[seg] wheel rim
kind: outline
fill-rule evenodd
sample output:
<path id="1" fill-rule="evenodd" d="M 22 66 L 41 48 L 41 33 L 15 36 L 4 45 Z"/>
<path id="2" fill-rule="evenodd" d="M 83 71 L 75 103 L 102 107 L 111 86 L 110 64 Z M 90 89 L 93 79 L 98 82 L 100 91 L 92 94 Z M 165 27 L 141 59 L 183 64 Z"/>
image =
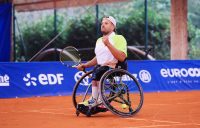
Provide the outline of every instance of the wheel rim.
<path id="1" fill-rule="evenodd" d="M 100 82 L 101 84 L 101 94 L 102 100 L 106 107 L 112 112 L 117 115 L 122 116 L 131 116 L 136 113 L 141 109 L 143 102 L 143 94 L 142 89 L 140 85 L 137 81 L 131 74 L 124 70 L 119 69 L 115 69 L 115 70 L 108 71 L 108 72 L 104 74 Z"/>

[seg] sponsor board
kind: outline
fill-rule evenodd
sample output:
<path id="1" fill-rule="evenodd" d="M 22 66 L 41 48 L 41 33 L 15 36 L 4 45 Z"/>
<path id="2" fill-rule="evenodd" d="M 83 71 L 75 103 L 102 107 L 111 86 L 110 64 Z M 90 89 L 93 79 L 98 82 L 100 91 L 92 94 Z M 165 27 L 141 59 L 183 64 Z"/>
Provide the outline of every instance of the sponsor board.
<path id="1" fill-rule="evenodd" d="M 67 68 L 58 62 L 47 62 L 43 63 L 39 62 L 35 62 L 31 63 L 0 63 L 0 98 L 13 97 L 19 97 L 42 96 L 60 95 L 67 94 L 72 94 L 74 86 L 79 79 L 84 75 L 84 72 L 80 72 L 76 69 L 72 68 Z M 128 61 L 128 72 L 132 74 L 139 82 L 141 84 L 144 91 L 166 91 L 189 90 L 200 90 L 200 61 L 196 60 L 197 61 L 186 61 Z M 81 85 L 86 86 L 91 85 L 91 80 L 88 76 L 82 81 Z M 132 80 L 127 76 L 123 76 L 121 81 L 127 81 Z M 116 77 L 116 81 L 120 79 Z"/>
<path id="2" fill-rule="evenodd" d="M 64 80 L 63 74 L 60 73 L 56 74 L 40 74 L 36 76 L 37 77 L 31 75 L 31 73 L 27 73 L 23 78 L 24 82 L 25 80 L 26 86 L 32 86 L 30 85 L 37 86 L 39 84 L 44 86 L 45 85 L 61 85 L 63 80 Z"/>
<path id="3" fill-rule="evenodd" d="M 166 79 L 166 83 L 171 85 L 176 84 L 176 85 L 178 84 L 182 85 L 180 84 L 189 84 L 187 85 L 194 84 L 200 84 L 200 68 L 196 67 L 190 67 L 188 68 L 162 68 L 160 71 L 161 77 L 164 79 Z"/>
<path id="4" fill-rule="evenodd" d="M 9 81 L 10 79 L 8 75 L 6 74 L 4 75 L 0 75 L 0 86 L 10 86 L 10 82 Z"/>
<path id="5" fill-rule="evenodd" d="M 142 82 L 147 83 L 151 81 L 151 74 L 146 70 L 141 70 L 139 74 L 140 79 Z M 80 85 L 87 86 L 88 86 L 92 83 L 91 78 L 89 78 L 88 76 L 86 77 L 81 81 Z M 75 73 L 74 78 L 75 82 L 78 82 L 81 77 L 85 74 L 83 71 L 79 71 Z M 124 81 L 128 81 L 132 80 L 129 76 L 125 75 L 123 75 L 121 79 L 118 77 L 113 78 L 117 81 L 121 80 Z M 133 77 L 135 77 L 138 81 L 139 79 L 137 78 L 138 74 L 134 73 L 131 73 Z"/>

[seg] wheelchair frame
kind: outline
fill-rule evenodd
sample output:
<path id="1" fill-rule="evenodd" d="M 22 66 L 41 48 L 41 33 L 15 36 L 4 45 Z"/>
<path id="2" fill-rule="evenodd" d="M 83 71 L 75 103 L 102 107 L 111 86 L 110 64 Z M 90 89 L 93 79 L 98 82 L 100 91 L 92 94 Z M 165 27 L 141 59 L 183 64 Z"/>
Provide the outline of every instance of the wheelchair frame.
<path id="1" fill-rule="evenodd" d="M 111 111 L 112 113 L 121 117 L 128 117 L 132 116 L 138 112 L 139 112 L 142 107 L 144 98 L 142 88 L 140 84 L 136 78 L 126 70 L 115 68 L 117 69 L 111 69 L 105 72 L 101 78 L 99 83 L 100 85 L 100 93 L 99 95 L 102 102 L 93 107 L 80 105 L 77 103 L 82 102 L 84 102 L 88 96 L 90 92 L 92 84 L 87 85 L 89 86 L 84 86 L 85 90 L 81 92 L 81 90 L 79 93 L 79 88 L 80 90 L 84 87 L 80 84 L 86 79 L 90 79 L 93 71 L 86 72 L 76 83 L 73 90 L 73 94 L 72 98 L 74 106 L 76 110 L 76 114 L 78 117 L 80 113 L 85 114 L 83 115 L 89 116 L 93 115 L 99 112 L 106 112 L 104 111 L 99 111 L 98 107 L 101 103 L 102 104 L 107 108 L 107 110 Z M 80 101 L 78 101 L 78 96 L 79 98 L 81 94 L 82 96 Z M 126 84 L 126 80 L 130 82 L 131 84 L 127 82 Z"/>

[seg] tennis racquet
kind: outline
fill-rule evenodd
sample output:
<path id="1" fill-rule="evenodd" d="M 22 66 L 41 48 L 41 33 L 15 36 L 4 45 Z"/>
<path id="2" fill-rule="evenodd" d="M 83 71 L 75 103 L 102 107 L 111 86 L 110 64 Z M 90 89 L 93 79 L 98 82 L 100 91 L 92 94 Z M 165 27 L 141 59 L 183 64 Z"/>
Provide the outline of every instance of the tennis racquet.
<path id="1" fill-rule="evenodd" d="M 74 67 L 78 66 L 81 62 L 81 60 L 79 52 L 76 48 L 72 46 L 67 46 L 69 47 L 66 47 L 63 49 L 62 50 L 60 53 L 60 60 L 63 65 L 69 67 Z"/>

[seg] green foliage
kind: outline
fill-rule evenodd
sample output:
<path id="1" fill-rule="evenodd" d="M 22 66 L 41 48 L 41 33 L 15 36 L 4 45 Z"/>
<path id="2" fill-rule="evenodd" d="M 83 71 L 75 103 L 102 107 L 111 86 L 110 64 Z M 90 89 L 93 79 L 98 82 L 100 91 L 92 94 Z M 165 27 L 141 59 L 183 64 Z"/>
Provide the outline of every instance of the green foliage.
<path id="1" fill-rule="evenodd" d="M 69 28 L 67 32 L 68 32 L 67 45 L 76 46 L 74 47 L 80 48 L 93 47 L 95 46 L 96 38 L 97 40 L 96 34 L 97 36 L 95 21 L 95 17 L 90 15 L 86 15 L 85 17 L 78 19 L 73 19 L 69 21 L 71 23 Z"/>
<path id="2" fill-rule="evenodd" d="M 200 49 L 199 51 L 200 47 L 200 29 L 197 28 L 193 25 L 192 24 L 190 21 L 188 24 L 188 35 L 189 39 L 188 37 L 189 45 L 189 58 L 192 59 L 200 59 Z"/>
<path id="3" fill-rule="evenodd" d="M 169 51 L 169 20 L 166 18 L 162 16 L 158 15 L 156 15 L 156 12 L 151 9 L 149 9 L 148 12 L 148 22 L 149 20 L 148 29 L 148 38 L 149 36 L 148 45 L 149 45 L 155 48 L 155 57 L 158 59 L 169 59 L 169 52 L 165 52 L 168 51 Z M 119 25 L 118 29 L 118 33 L 123 35 L 126 37 L 128 44 L 128 45 L 141 46 L 145 46 L 145 30 L 144 15 L 144 11 L 143 9 L 139 9 L 137 10 L 133 10 L 133 11 L 129 17 L 123 23 Z"/>
<path id="4" fill-rule="evenodd" d="M 78 48 L 94 48 L 97 37 L 97 30 L 95 22 L 95 17 L 87 14 L 79 18 L 69 20 L 66 29 L 56 41 L 48 47 L 57 47 L 62 48 L 65 46 L 74 46 Z M 55 36 L 53 24 L 54 20 L 52 16 L 46 18 L 46 20 L 42 20 L 36 23 L 31 26 L 27 26 L 23 31 L 23 35 L 24 39 L 27 49 L 27 55 L 26 53 L 28 59 L 38 52 L 39 50 Z M 145 37 L 144 35 L 145 31 L 144 16 L 144 12 L 141 8 L 137 10 L 131 10 L 134 11 L 129 13 L 132 14 L 126 17 L 115 16 L 119 20 L 117 29 L 118 33 L 124 35 L 127 40 L 128 45 L 132 45 L 139 46 L 145 44 Z M 158 48 L 160 54 L 156 54 L 158 59 L 165 59 L 169 57 L 167 55 L 163 56 L 165 52 L 166 47 L 162 50 L 163 45 L 168 41 L 163 41 L 164 36 L 168 37 L 169 34 L 166 32 L 166 36 L 163 32 L 168 31 L 168 26 L 167 21 L 163 17 L 157 16 L 152 16 L 156 14 L 153 10 L 149 10 L 150 17 L 149 18 L 149 35 L 150 39 L 149 41 L 149 45 L 153 45 L 154 42 L 156 46 L 155 48 L 157 52 Z M 59 15 L 58 18 L 58 31 L 61 31 L 64 23 L 63 17 Z M 87 58 L 85 53 L 83 59 L 88 59 L 93 57 Z M 94 56 L 93 49 L 89 54 Z"/>
<path id="5" fill-rule="evenodd" d="M 17 37 L 16 41 L 16 48 L 17 50 L 20 48 L 22 41 L 24 41 L 25 46 L 25 50 L 23 53 L 17 52 L 17 58 L 19 61 L 23 59 L 19 57 L 21 55 L 19 54 L 24 54 L 24 56 L 26 59 L 27 60 L 31 58 L 33 56 L 43 47 L 50 41 L 54 38 L 57 33 L 54 29 L 54 18 L 53 16 L 49 16 L 44 19 L 38 20 L 39 21 L 35 23 L 30 26 L 25 24 L 26 25 L 22 26 L 23 30 L 22 29 L 23 40 L 20 37 L 20 36 Z M 64 33 L 58 38 L 57 38 L 53 44 L 48 47 L 57 47 L 57 43 L 59 45 L 63 45 L 63 43 L 65 43 L 67 35 L 66 34 L 68 33 Z M 62 30 L 63 22 L 64 17 L 62 15 L 58 15 L 57 24 L 57 31 L 61 31 Z"/>
<path id="6" fill-rule="evenodd" d="M 66 40 L 66 45 L 64 46 L 73 46 L 79 49 L 80 48 L 94 48 L 96 43 L 97 35 L 97 29 L 95 23 L 95 17 L 90 15 L 86 15 L 78 19 L 72 19 L 69 21 L 70 25 L 68 31 L 67 30 L 68 36 Z M 95 55 L 94 54 L 94 50 L 92 49 L 90 50 L 83 50 L 79 52 L 81 52 L 81 56 L 82 60 L 88 60 L 92 59 Z M 62 46 L 61 48 L 63 48 Z"/>
<path id="7" fill-rule="evenodd" d="M 78 48 L 94 48 L 96 40 L 99 37 L 100 33 L 97 33 L 97 29 L 95 16 L 90 13 L 82 14 L 79 18 L 73 18 L 66 20 L 64 15 L 61 13 L 58 14 L 57 19 L 57 33 L 54 29 L 54 19 L 53 15 L 47 17 L 38 21 L 30 25 L 24 24 L 20 27 L 23 28 L 22 33 L 24 41 L 25 46 L 22 45 L 22 39 L 18 35 L 16 46 L 17 60 L 22 61 L 24 57 L 27 60 L 34 55 L 58 34 L 58 32 L 64 31 L 48 48 L 52 47 L 63 48 L 67 46 L 74 46 Z M 140 0 L 135 0 L 129 3 L 123 2 L 118 4 L 112 5 L 100 5 L 99 14 L 101 18 L 105 15 L 110 15 L 114 16 L 117 20 L 117 33 L 123 35 L 127 39 L 128 45 L 141 46 L 145 46 L 145 33 L 144 10 L 144 2 Z M 148 43 L 154 50 L 152 54 L 157 59 L 170 59 L 169 53 L 170 49 L 170 37 L 169 26 L 170 0 L 150 0 L 148 8 L 148 36 L 149 38 Z M 190 50 L 189 55 L 191 59 L 195 59 L 199 58 L 200 54 L 199 50 L 200 46 L 200 30 L 194 26 L 193 21 L 191 17 L 188 24 L 189 37 L 188 37 L 190 44 Z M 88 51 L 81 51 L 83 60 L 91 59 L 94 55 L 94 49 Z M 23 47 L 25 47 L 26 51 L 23 51 Z M 116 8 L 111 8 L 114 6 Z"/>
<path id="8" fill-rule="evenodd" d="M 196 0 L 189 0 L 188 3 L 188 32 L 189 40 L 188 38 L 189 44 L 189 55 L 190 59 L 200 59 L 200 30 L 200 1 Z"/>
<path id="9" fill-rule="evenodd" d="M 188 21 L 190 22 L 196 27 L 200 29 L 200 21 L 199 23 L 200 19 L 200 1 L 198 0 L 188 0 Z"/>

